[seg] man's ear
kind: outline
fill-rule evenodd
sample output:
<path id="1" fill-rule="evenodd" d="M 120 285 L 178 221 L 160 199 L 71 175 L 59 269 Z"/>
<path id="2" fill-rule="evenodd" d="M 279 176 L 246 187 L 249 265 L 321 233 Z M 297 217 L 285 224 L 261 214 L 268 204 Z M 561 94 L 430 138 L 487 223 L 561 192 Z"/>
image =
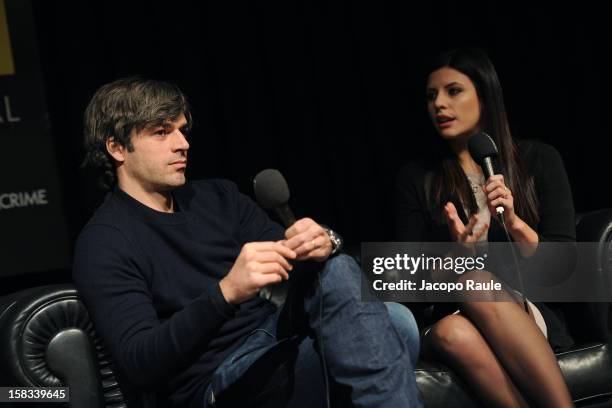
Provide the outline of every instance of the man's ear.
<path id="1" fill-rule="evenodd" d="M 108 152 L 118 164 L 122 164 L 125 159 L 125 147 L 119 143 L 112 137 L 111 137 L 106 140 L 106 148 Z"/>

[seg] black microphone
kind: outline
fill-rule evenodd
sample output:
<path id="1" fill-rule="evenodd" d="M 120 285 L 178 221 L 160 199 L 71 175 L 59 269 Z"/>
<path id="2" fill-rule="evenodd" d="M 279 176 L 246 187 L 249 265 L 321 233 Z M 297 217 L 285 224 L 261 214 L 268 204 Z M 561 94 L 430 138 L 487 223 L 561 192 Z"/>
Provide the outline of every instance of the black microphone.
<path id="1" fill-rule="evenodd" d="M 495 174 L 492 163 L 492 159 L 498 156 L 498 150 L 496 145 L 491 136 L 483 132 L 479 132 L 472 136 L 468 142 L 468 149 L 472 157 L 481 167 L 486 179 Z M 513 257 L 518 277 L 520 291 L 525 311 L 529 314 L 529 309 L 527 299 L 524 293 L 524 285 L 520 268 L 514 245 L 510 244 Z M 498 206 L 496 211 L 500 220 L 508 241 L 510 243 L 512 242 L 511 238 L 505 224 L 504 215 L 504 207 Z"/>
<path id="2" fill-rule="evenodd" d="M 269 210 L 273 208 L 287 229 L 295 223 L 296 219 L 288 204 L 290 193 L 286 180 L 277 169 L 265 169 L 256 175 L 253 182 L 256 199 L 260 206 Z M 279 285 L 269 285 L 261 290 L 261 296 L 269 300 L 278 307 L 282 307 L 281 314 L 278 320 L 277 329 L 277 336 L 285 338 L 299 330 L 300 324 L 294 322 L 305 319 L 299 310 L 299 306 L 292 306 L 297 301 L 301 306 L 303 294 L 296 292 L 300 286 L 291 285 L 291 289 L 281 288 L 288 285 L 284 282 Z M 323 369 L 323 374 L 326 393 L 326 406 L 330 408 L 329 385 L 323 339 L 319 330 L 318 341 Z M 319 317 L 319 323 L 322 328 L 323 302 L 320 302 Z M 318 282 L 322 291 L 322 280 L 320 274 L 323 269 L 319 269 Z M 300 314 L 295 317 L 296 312 Z"/>
<path id="3" fill-rule="evenodd" d="M 267 169 L 258 173 L 253 179 L 254 191 L 258 204 L 262 207 L 268 210 L 274 209 L 284 225 L 288 228 L 295 223 L 296 219 L 288 204 L 290 196 L 289 189 L 285 179 L 279 171 L 275 169 Z M 285 281 L 278 284 L 273 284 L 265 286 L 260 292 L 261 297 L 268 300 L 278 308 L 282 307 L 288 300 L 289 284 Z M 283 318 L 279 318 L 279 328 L 276 330 L 283 334 L 292 330 L 292 320 L 290 308 L 283 307 L 283 310 L 288 309 L 285 313 L 290 315 Z"/>
<path id="4" fill-rule="evenodd" d="M 281 173 L 275 169 L 265 169 L 257 174 L 253 180 L 254 186 L 254 190 L 257 202 L 264 208 L 269 210 L 273 208 L 287 229 L 297 221 L 288 204 L 290 196 L 289 188 L 285 179 Z"/>
<path id="5" fill-rule="evenodd" d="M 484 132 L 480 132 L 470 137 L 468 144 L 468 149 L 471 156 L 482 169 L 486 180 L 488 180 L 491 176 L 495 174 L 493 167 L 492 159 L 498 156 L 498 150 L 496 145 L 491 136 Z M 503 218 L 504 206 L 501 206 L 496 207 L 496 211 L 503 224 Z"/>

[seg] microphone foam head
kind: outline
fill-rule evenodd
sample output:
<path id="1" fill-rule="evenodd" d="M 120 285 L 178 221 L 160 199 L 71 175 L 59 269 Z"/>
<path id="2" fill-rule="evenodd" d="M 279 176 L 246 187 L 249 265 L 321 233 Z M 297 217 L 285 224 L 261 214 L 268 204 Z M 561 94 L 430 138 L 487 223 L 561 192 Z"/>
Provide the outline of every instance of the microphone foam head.
<path id="1" fill-rule="evenodd" d="M 480 165 L 485 157 L 497 157 L 498 153 L 497 147 L 491 136 L 483 132 L 479 132 L 470 137 L 468 143 L 468 147 L 470 154 L 475 161 Z"/>
<path id="2" fill-rule="evenodd" d="M 271 209 L 276 208 L 288 203 L 290 196 L 289 188 L 283 175 L 277 169 L 266 169 L 257 174 L 254 179 L 254 190 L 257 202 L 265 209 Z"/>

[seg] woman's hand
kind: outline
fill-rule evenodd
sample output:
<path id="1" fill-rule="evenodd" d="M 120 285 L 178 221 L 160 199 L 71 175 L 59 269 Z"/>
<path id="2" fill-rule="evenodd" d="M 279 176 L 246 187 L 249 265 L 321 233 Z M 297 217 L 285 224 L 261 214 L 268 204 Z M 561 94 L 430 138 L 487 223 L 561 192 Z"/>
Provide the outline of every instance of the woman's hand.
<path id="1" fill-rule="evenodd" d="M 467 225 L 464 225 L 457 212 L 456 208 L 453 203 L 449 202 L 444 207 L 444 211 L 452 239 L 456 242 L 461 243 L 472 243 L 477 242 L 482 235 L 488 230 L 490 224 L 485 224 L 478 230 L 473 230 L 478 220 L 478 216 L 475 214 L 471 216 Z"/>
<path id="2" fill-rule="evenodd" d="M 538 246 L 539 238 L 536 232 L 515 213 L 513 196 L 511 191 L 506 186 L 502 175 L 494 175 L 489 178 L 487 182 L 483 187 L 487 200 L 489 211 L 497 217 L 496 207 L 502 206 L 504 209 L 504 218 L 506 227 L 513 240 L 518 244 L 519 249 L 524 257 L 529 257 L 534 254 Z"/>
<path id="3" fill-rule="evenodd" d="M 505 184 L 503 175 L 497 174 L 490 177 L 482 188 L 486 196 L 489 210 L 492 215 L 497 216 L 496 208 L 500 206 L 504 208 L 504 218 L 509 230 L 516 222 L 518 217 L 516 216 L 514 208 L 514 201 L 512 193 L 508 187 Z"/>

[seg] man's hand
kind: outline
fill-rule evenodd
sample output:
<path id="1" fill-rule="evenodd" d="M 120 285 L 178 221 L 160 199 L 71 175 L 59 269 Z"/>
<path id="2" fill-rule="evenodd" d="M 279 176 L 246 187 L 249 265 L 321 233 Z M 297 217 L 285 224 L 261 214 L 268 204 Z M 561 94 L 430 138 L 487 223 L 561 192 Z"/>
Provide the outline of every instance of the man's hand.
<path id="1" fill-rule="evenodd" d="M 328 258 L 332 251 L 332 243 L 326 231 L 318 224 L 313 220 L 309 218 L 304 218 L 295 222 L 291 227 L 286 230 L 285 235 L 286 239 L 282 244 L 295 252 L 298 260 L 308 260 L 323 261 Z"/>
<path id="2" fill-rule="evenodd" d="M 289 279 L 289 272 L 293 267 L 286 259 L 296 259 L 296 252 L 284 245 L 280 242 L 257 242 L 245 244 L 230 271 L 220 282 L 221 290 L 227 302 L 231 304 L 237 304 L 254 297 L 265 285 L 276 283 Z"/>

